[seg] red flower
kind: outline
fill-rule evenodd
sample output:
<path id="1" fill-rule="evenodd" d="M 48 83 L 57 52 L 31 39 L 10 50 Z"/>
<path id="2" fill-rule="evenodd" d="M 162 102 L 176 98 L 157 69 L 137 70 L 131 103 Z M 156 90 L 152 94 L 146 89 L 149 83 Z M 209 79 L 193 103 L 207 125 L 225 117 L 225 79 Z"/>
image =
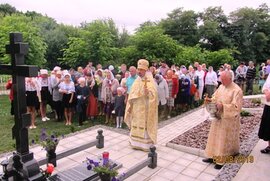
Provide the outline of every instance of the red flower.
<path id="1" fill-rule="evenodd" d="M 52 174 L 52 173 L 54 170 L 54 165 L 50 163 L 47 165 L 46 173 L 48 174 Z"/>

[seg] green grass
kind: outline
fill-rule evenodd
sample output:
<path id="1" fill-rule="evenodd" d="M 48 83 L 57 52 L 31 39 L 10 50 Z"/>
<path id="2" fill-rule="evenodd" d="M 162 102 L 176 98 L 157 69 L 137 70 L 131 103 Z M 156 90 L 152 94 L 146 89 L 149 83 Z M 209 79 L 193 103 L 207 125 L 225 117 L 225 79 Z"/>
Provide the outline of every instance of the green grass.
<path id="1" fill-rule="evenodd" d="M 0 140 L 0 153 L 6 152 L 7 151 L 14 150 L 15 142 L 15 141 L 11 139 L 12 137 L 12 135 L 11 130 L 14 123 L 13 118 L 14 117 L 10 116 L 10 102 L 8 98 L 8 96 L 0 96 L 0 108 L 1 106 L 0 113 L 0 130 L 1 128 L 0 134 L 0 138 L 3 138 L 1 139 Z"/>
<path id="2" fill-rule="evenodd" d="M 52 116 L 53 115 L 48 115 L 51 119 L 50 121 L 42 122 L 39 117 L 36 120 L 36 124 L 37 128 L 35 129 L 29 129 L 29 145 L 34 139 L 36 143 L 37 142 L 39 141 L 39 138 L 42 128 L 45 128 L 48 134 L 56 133 L 56 134 L 60 136 L 62 135 L 66 135 L 70 133 L 82 130 L 98 124 L 103 124 L 105 121 L 103 117 L 95 119 L 94 122 L 90 121 L 86 121 L 83 126 L 79 127 L 78 126 L 77 116 L 74 116 L 73 122 L 73 126 L 65 126 L 63 121 L 61 122 L 56 122 Z M 8 96 L 0 96 L 0 130 L 1 128 L 0 135 L 0 148 L 0 154 L 6 152 L 15 150 L 15 140 L 12 139 L 12 134 L 11 130 L 14 124 L 14 117 L 10 115 L 10 102 L 8 98 Z M 112 124 L 108 126 L 113 126 L 113 124 Z"/>
<path id="3" fill-rule="evenodd" d="M 85 129 L 86 129 L 95 125 L 102 124 L 104 124 L 105 120 L 104 115 L 103 117 L 99 117 L 93 121 L 87 120 L 89 121 L 84 122 L 84 126 L 78 127 L 78 120 L 76 114 L 73 118 L 73 125 L 71 126 L 65 126 L 63 121 L 61 122 L 56 122 L 53 117 L 53 114 L 52 114 L 48 116 L 52 119 L 50 121 L 42 122 L 39 116 L 36 119 L 36 124 L 37 128 L 35 129 L 30 129 L 28 130 L 29 134 L 29 144 L 30 146 L 33 139 L 37 144 L 39 141 L 40 134 L 42 129 L 45 128 L 47 133 L 50 135 L 51 134 L 55 134 L 61 137 L 68 134 Z M 14 124 L 14 117 L 10 115 L 10 103 L 9 99 L 7 95 L 3 95 L 1 96 L 0 97 L 0 130 L 1 128 L 0 135 L 0 149 L 0 154 L 3 153 L 16 150 L 15 149 L 15 140 L 12 139 L 12 135 L 11 130 Z M 172 110 L 172 117 L 176 116 L 184 112 L 178 110 L 174 110 L 173 112 Z M 105 126 L 115 127 L 114 121 L 113 121 L 108 125 Z M 123 129 L 127 128 L 128 127 L 124 124 L 122 125 Z M 49 108 L 47 112 L 51 112 Z M 163 120 L 159 120 L 162 121 L 166 120 L 166 118 Z M 115 118 L 112 119 L 115 120 Z"/>

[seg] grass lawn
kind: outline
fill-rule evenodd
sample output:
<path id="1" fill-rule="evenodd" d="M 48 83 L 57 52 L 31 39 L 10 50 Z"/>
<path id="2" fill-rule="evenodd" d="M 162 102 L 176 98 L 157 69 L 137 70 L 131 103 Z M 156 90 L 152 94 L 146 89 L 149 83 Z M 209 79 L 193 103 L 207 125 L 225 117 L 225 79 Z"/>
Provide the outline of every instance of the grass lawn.
<path id="1" fill-rule="evenodd" d="M 83 126 L 79 127 L 78 126 L 77 118 L 78 117 L 74 116 L 73 126 L 65 126 L 63 121 L 61 122 L 56 122 L 53 117 L 53 115 L 48 115 L 51 119 L 50 121 L 42 122 L 39 116 L 36 120 L 36 124 L 37 128 L 35 129 L 29 129 L 29 145 L 31 144 L 32 140 L 35 140 L 35 142 L 39 142 L 39 138 L 42 128 L 46 129 L 48 134 L 56 133 L 56 134 L 60 136 L 62 135 L 66 135 L 70 133 L 82 130 L 98 124 L 103 124 L 105 120 L 103 118 L 99 118 L 94 121 L 94 123 L 91 121 L 86 121 Z M 12 132 L 11 130 L 14 124 L 14 117 L 10 115 L 10 104 L 8 96 L 0 96 L 0 134 L 0 147 L 0 154 L 6 152 L 12 151 L 15 150 L 15 140 L 12 139 Z M 112 126 L 114 125 L 109 125 Z"/>

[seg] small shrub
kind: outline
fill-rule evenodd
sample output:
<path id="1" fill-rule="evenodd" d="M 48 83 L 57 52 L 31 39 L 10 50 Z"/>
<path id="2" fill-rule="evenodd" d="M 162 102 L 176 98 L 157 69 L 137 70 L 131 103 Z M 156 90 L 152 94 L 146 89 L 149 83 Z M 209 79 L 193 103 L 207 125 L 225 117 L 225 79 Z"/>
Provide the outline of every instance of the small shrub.
<path id="1" fill-rule="evenodd" d="M 249 112 L 244 110 L 242 110 L 240 114 L 242 117 L 245 117 L 253 115 Z"/>
<path id="2" fill-rule="evenodd" d="M 73 125 L 70 127 L 70 130 L 73 134 L 75 131 L 75 127 Z"/>
<path id="3" fill-rule="evenodd" d="M 252 102 L 254 104 L 261 104 L 261 99 L 252 99 L 251 103 Z"/>

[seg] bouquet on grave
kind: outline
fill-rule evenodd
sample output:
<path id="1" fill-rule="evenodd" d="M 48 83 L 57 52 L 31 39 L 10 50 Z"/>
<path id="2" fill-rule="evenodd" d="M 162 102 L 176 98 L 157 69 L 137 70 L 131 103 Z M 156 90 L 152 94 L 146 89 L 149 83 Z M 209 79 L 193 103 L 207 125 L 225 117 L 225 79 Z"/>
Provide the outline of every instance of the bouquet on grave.
<path id="1" fill-rule="evenodd" d="M 56 135 L 57 134 L 53 134 L 49 136 L 48 135 L 46 131 L 47 130 L 43 128 L 41 132 L 40 139 L 41 142 L 40 143 L 43 148 L 48 152 L 51 151 L 55 151 L 57 146 L 59 142 L 59 140 Z"/>
<path id="2" fill-rule="evenodd" d="M 89 170 L 92 170 L 98 174 L 101 179 L 106 177 L 112 180 L 113 181 L 117 181 L 116 177 L 118 174 L 118 172 L 113 168 L 115 167 L 114 163 L 109 160 L 109 154 L 108 152 L 104 152 L 101 159 L 99 161 L 95 161 L 91 159 L 87 158 L 86 162 L 88 171 Z M 104 180 L 106 180 L 105 178 Z"/>

